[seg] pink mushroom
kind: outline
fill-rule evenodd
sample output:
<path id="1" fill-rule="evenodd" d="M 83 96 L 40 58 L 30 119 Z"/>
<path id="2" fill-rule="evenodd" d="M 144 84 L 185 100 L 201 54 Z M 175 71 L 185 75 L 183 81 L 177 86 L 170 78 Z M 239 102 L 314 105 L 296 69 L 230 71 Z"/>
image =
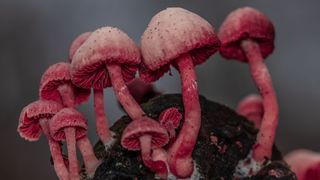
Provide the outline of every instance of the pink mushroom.
<path id="1" fill-rule="evenodd" d="M 133 79 L 136 71 L 140 62 L 140 54 L 139 50 L 131 39 L 124 33 L 117 28 L 109 27 L 102 27 L 93 32 L 77 51 L 72 60 L 72 81 L 78 86 L 84 88 L 94 88 L 94 98 L 96 115 L 97 131 L 100 138 L 106 145 L 109 141 L 111 134 L 109 131 L 106 117 L 104 112 L 103 93 L 103 88 L 111 86 L 111 81 L 116 81 L 120 88 L 124 87 L 124 89 L 114 89 L 118 92 L 117 95 L 121 94 L 119 100 L 126 111 L 130 114 L 129 109 L 135 109 L 138 105 L 131 96 L 128 96 L 128 90 L 124 83 Z M 112 70 L 117 79 L 112 78 L 111 72 Z M 129 100 L 124 103 L 123 99 Z M 124 104 L 128 102 L 130 104 Z"/>
<path id="2" fill-rule="evenodd" d="M 168 8 L 160 12 L 152 18 L 147 28 L 141 38 L 141 50 L 143 57 L 143 65 L 140 72 L 141 78 L 147 81 L 152 81 L 156 80 L 169 70 L 170 64 L 174 65 L 180 73 L 182 86 L 182 95 L 184 106 L 184 123 L 180 132 L 176 140 L 169 150 L 168 164 L 173 174 L 181 178 L 190 177 L 193 171 L 192 152 L 195 145 L 201 122 L 201 112 L 197 87 L 196 76 L 194 68 L 197 64 L 200 64 L 207 60 L 210 56 L 216 52 L 220 45 L 219 41 L 212 26 L 205 20 L 199 16 L 191 12 L 181 8 Z"/>
<path id="3" fill-rule="evenodd" d="M 58 141 L 66 141 L 67 145 L 68 153 L 69 165 L 70 179 L 79 179 L 79 169 L 77 161 L 76 152 L 76 142 L 84 159 L 86 170 L 89 176 L 93 176 L 96 168 L 99 164 L 98 159 L 94 156 L 93 148 L 89 140 L 86 136 L 87 129 L 88 127 L 87 122 L 81 113 L 76 110 L 72 108 L 64 108 L 55 115 L 49 122 L 50 131 L 52 138 Z"/>
<path id="4" fill-rule="evenodd" d="M 139 78 L 135 78 L 137 79 L 132 80 L 128 85 L 129 92 L 131 93 L 133 97 L 137 102 L 137 103 L 141 104 L 146 102 L 150 99 L 156 96 L 162 94 L 156 90 L 156 89 L 152 84 L 144 82 L 144 81 Z"/>
<path id="5" fill-rule="evenodd" d="M 170 140 L 172 138 L 175 138 L 176 134 L 175 130 L 180 124 L 181 118 L 182 120 L 182 115 L 177 108 L 173 107 L 167 109 L 162 112 L 161 113 L 159 117 L 159 121 L 161 126 L 165 127 L 169 133 Z"/>
<path id="6" fill-rule="evenodd" d="M 252 94 L 246 97 L 240 101 L 236 109 L 237 109 L 236 111 L 241 115 L 245 117 L 254 124 L 257 129 L 261 128 L 260 127 L 262 118 L 264 113 L 263 106 L 263 101 L 261 97 L 262 96 Z"/>
<path id="7" fill-rule="evenodd" d="M 292 170 L 296 175 L 298 180 L 316 180 L 320 178 L 320 155 L 319 153 L 308 150 L 303 149 L 299 149 L 291 152 L 286 155 L 284 159 L 288 163 Z"/>
<path id="8" fill-rule="evenodd" d="M 77 37 L 74 40 L 71 44 L 69 50 L 69 61 L 71 64 L 72 60 L 72 59 L 74 55 L 78 49 L 85 41 L 91 34 L 91 32 L 85 32 L 81 34 Z"/>
<path id="9" fill-rule="evenodd" d="M 153 160 L 152 155 L 152 149 L 160 148 L 168 143 L 169 138 L 166 129 L 160 126 L 158 122 L 151 119 L 147 117 L 143 117 L 143 118 L 132 122 L 127 126 L 123 133 L 121 140 L 121 145 L 129 150 L 141 150 L 142 159 L 145 165 L 151 170 L 155 172 L 158 177 L 162 178 L 166 178 L 168 174 L 166 165 L 164 161 L 160 160 Z"/>
<path id="10" fill-rule="evenodd" d="M 62 62 L 50 66 L 43 74 L 41 79 L 39 91 L 39 95 L 41 99 L 52 100 L 60 102 L 66 106 L 71 107 L 77 104 L 80 104 L 87 101 L 90 94 L 90 90 L 86 89 L 80 88 L 72 84 L 70 73 L 70 64 Z"/>
<path id="11" fill-rule="evenodd" d="M 25 107 L 22 111 L 20 115 L 19 124 L 17 129 L 21 137 L 29 141 L 35 141 L 39 140 L 42 131 L 46 137 L 48 141 L 55 170 L 57 175 L 59 179 L 64 180 L 69 180 L 69 173 L 66 167 L 60 150 L 60 146 L 58 142 L 52 139 L 49 132 L 48 121 L 50 119 L 59 111 L 63 108 L 59 103 L 52 101 L 40 100 L 32 103 Z"/>
<path id="12" fill-rule="evenodd" d="M 244 7 L 236 10 L 229 14 L 220 28 L 219 37 L 221 41 L 221 46 L 220 51 L 221 55 L 228 59 L 235 59 L 249 64 L 252 77 L 263 99 L 263 103 L 264 113 L 259 132 L 257 136 L 257 140 L 253 150 L 253 156 L 254 160 L 261 164 L 267 159 L 271 158 L 272 151 L 278 120 L 278 105 L 276 96 L 272 84 L 271 78 L 267 68 L 264 63 L 264 59 L 273 51 L 275 34 L 273 25 L 267 17 L 260 12 L 250 7 Z"/>

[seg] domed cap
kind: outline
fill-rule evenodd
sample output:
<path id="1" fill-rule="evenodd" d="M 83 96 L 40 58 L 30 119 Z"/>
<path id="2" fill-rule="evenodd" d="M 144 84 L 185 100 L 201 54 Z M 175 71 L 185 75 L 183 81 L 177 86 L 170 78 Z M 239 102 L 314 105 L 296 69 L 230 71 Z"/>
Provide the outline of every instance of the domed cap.
<path id="1" fill-rule="evenodd" d="M 73 57 L 72 64 L 71 63 L 72 68 L 71 73 L 73 82 L 79 87 L 88 88 L 102 89 L 111 85 L 109 78 L 108 72 L 106 68 L 106 64 L 110 64 L 115 63 L 121 65 L 122 69 L 122 73 L 125 81 L 129 81 L 133 79 L 136 71 L 140 62 L 140 52 L 138 48 L 130 37 L 119 29 L 111 27 L 102 27 L 93 32 L 83 44 L 82 44 Z"/>
<path id="2" fill-rule="evenodd" d="M 81 34 L 75 39 L 73 39 L 75 40 L 71 43 L 69 51 L 69 62 L 73 61 L 72 60 L 72 56 L 73 57 L 75 53 L 78 49 L 85 41 L 91 34 L 91 32 L 86 32 Z"/>
<path id="3" fill-rule="evenodd" d="M 54 101 L 38 100 L 24 107 L 20 115 L 19 122 L 17 130 L 22 138 L 23 138 L 29 141 L 36 141 L 40 138 L 41 132 L 41 127 L 39 123 L 39 120 L 43 118 L 49 119 L 62 109 L 63 107 L 62 105 Z"/>
<path id="4" fill-rule="evenodd" d="M 76 129 L 76 139 L 79 139 L 85 136 L 88 128 L 87 122 L 85 118 L 81 113 L 76 110 L 72 108 L 64 108 L 55 115 L 49 122 L 50 133 L 53 139 L 57 141 L 61 141 L 65 140 L 65 136 L 64 129 L 65 128 L 71 127 Z"/>
<path id="5" fill-rule="evenodd" d="M 255 113 L 263 115 L 264 111 L 263 105 L 263 101 L 262 97 L 258 95 L 253 94 L 246 97 L 242 100 L 240 102 L 237 108 L 237 112 L 241 112 L 241 115 L 244 115 L 248 113 L 255 112 Z"/>
<path id="6" fill-rule="evenodd" d="M 271 54 L 274 48 L 275 31 L 273 25 L 269 19 L 265 15 L 258 11 L 252 8 L 248 7 L 243 7 L 245 8 L 240 8 L 230 13 L 225 20 L 221 26 L 219 32 L 219 37 L 221 41 L 221 45 L 220 52 L 223 57 L 230 59 L 236 59 L 242 61 L 247 62 L 247 59 L 241 47 L 241 41 L 247 39 L 251 39 L 255 41 L 259 44 L 261 53 L 264 58 Z"/>
<path id="7" fill-rule="evenodd" d="M 146 67 L 153 71 L 157 70 L 164 66 L 169 64 L 178 57 L 184 53 L 188 53 L 192 56 L 194 65 L 199 64 L 207 60 L 210 56 L 216 52 L 220 45 L 220 43 L 214 31 L 214 28 L 205 20 L 196 14 L 181 8 L 167 8 L 154 16 L 151 20 L 147 28 L 141 38 L 141 49 L 143 57 L 143 61 Z"/>
<path id="8" fill-rule="evenodd" d="M 169 140 L 168 134 L 165 128 L 162 127 L 158 122 L 151 119 L 147 117 L 142 118 L 144 119 L 132 121 L 126 128 L 123 132 L 122 138 L 121 141 L 122 146 L 129 150 L 140 150 L 140 142 L 139 138 L 144 135 L 148 135 L 152 136 L 152 143 L 151 147 L 154 148 L 158 148 L 163 146 L 167 144 Z"/>
<path id="9" fill-rule="evenodd" d="M 40 84 L 39 95 L 41 99 L 52 100 L 62 103 L 62 100 L 59 92 L 58 89 L 59 86 L 65 84 L 70 84 L 73 89 L 75 101 L 75 104 L 80 104 L 87 101 L 90 94 L 90 89 L 86 89 L 80 88 L 72 84 L 71 78 L 70 71 L 71 68 L 69 63 L 67 63 L 61 62 L 50 66 L 45 72 L 42 76 Z"/>

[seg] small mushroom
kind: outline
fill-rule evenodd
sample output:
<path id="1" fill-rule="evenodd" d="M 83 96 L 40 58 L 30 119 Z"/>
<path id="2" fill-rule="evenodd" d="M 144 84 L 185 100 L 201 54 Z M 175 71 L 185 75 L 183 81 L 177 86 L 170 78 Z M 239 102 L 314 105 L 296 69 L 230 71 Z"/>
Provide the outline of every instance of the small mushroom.
<path id="1" fill-rule="evenodd" d="M 67 145 L 69 164 L 69 171 L 70 179 L 80 179 L 79 172 L 78 162 L 76 154 L 76 140 L 82 138 L 86 136 L 87 126 L 87 122 L 80 118 L 76 110 L 72 108 L 64 108 L 55 115 L 49 122 L 49 126 L 51 137 L 56 141 L 66 141 Z"/>
<path id="2" fill-rule="evenodd" d="M 48 125 L 48 120 L 52 118 L 55 114 L 63 108 L 62 105 L 54 101 L 39 100 L 32 103 L 26 106 L 22 111 L 20 115 L 19 124 L 17 129 L 21 137 L 29 141 L 35 141 L 39 140 L 42 131 L 46 137 L 48 141 L 49 145 L 54 166 L 55 171 L 59 179 L 64 180 L 69 180 L 69 173 L 66 167 L 60 150 L 60 146 L 58 142 L 51 138 Z"/>
<path id="3" fill-rule="evenodd" d="M 261 97 L 262 96 L 251 94 L 253 95 L 249 95 L 240 101 L 236 109 L 237 113 L 245 117 L 254 124 L 255 128 L 259 129 L 261 124 L 261 122 L 263 115 L 264 112 L 263 107 L 263 101 Z"/>
<path id="4" fill-rule="evenodd" d="M 72 60 L 72 59 L 74 55 L 78 49 L 85 41 L 91 34 L 91 32 L 85 32 L 76 37 L 76 39 L 74 39 L 74 40 L 71 44 L 69 50 L 69 59 L 68 59 L 71 64 Z"/>
<path id="5" fill-rule="evenodd" d="M 155 162 L 152 158 L 152 149 L 160 148 L 167 144 L 169 139 L 166 129 L 161 126 L 158 122 L 151 119 L 147 117 L 143 117 L 143 118 L 139 120 L 133 121 L 129 124 L 123 132 L 121 140 L 121 145 L 127 149 L 135 151 L 141 150 L 141 154 L 143 162 L 149 169 L 153 171 L 162 178 L 164 178 L 168 175 L 167 168 L 165 162 L 157 160 Z"/>
<path id="6" fill-rule="evenodd" d="M 41 99 L 49 100 L 53 100 L 61 103 L 68 107 L 72 107 L 77 104 L 80 104 L 87 101 L 90 94 L 90 90 L 86 89 L 80 88 L 72 84 L 70 73 L 70 64 L 62 62 L 50 66 L 43 74 L 41 79 L 39 91 L 39 95 Z"/>
<path id="7" fill-rule="evenodd" d="M 161 113 L 159 117 L 159 121 L 161 126 L 165 127 L 169 133 L 169 135 L 170 139 L 175 138 L 176 135 L 175 130 L 180 124 L 181 118 L 182 120 L 182 115 L 177 108 L 173 107 L 166 109 L 162 112 Z"/>
<path id="8" fill-rule="evenodd" d="M 252 77 L 253 78 L 263 100 L 263 104 L 264 114 L 262 120 L 261 125 L 253 151 L 253 156 L 254 160 L 261 164 L 267 159 L 271 158 L 273 144 L 274 144 L 275 135 L 278 122 L 278 118 L 279 110 L 276 96 L 273 87 L 270 75 L 266 66 L 264 63 L 264 58 L 271 54 L 274 48 L 275 31 L 273 26 L 269 19 L 259 11 L 249 7 L 244 7 L 231 12 L 220 27 L 219 36 L 221 43 L 220 54 L 228 59 L 235 59 L 241 62 L 245 62 L 249 65 Z"/>
<path id="9" fill-rule="evenodd" d="M 184 106 L 184 123 L 176 140 L 169 150 L 168 159 L 169 167 L 173 174 L 180 178 L 190 177 L 193 171 L 194 166 L 191 156 L 194 148 L 201 123 L 201 111 L 196 79 L 195 66 L 204 62 L 213 54 L 216 52 L 220 45 L 219 41 L 212 26 L 205 20 L 199 16 L 187 10 L 180 8 L 168 8 L 160 12 L 153 17 L 141 38 L 141 50 L 143 58 L 143 64 L 140 70 L 140 77 L 146 81 L 154 81 L 160 78 L 163 74 L 169 70 L 171 64 L 177 68 L 181 77 L 182 95 Z"/>
<path id="10" fill-rule="evenodd" d="M 320 178 L 320 155 L 319 153 L 304 149 L 299 149 L 291 152 L 286 155 L 284 159 L 288 164 L 296 175 L 298 180 L 315 180 Z"/>
<path id="11" fill-rule="evenodd" d="M 146 102 L 150 99 L 156 96 L 161 94 L 161 93 L 157 91 L 153 84 L 149 83 L 147 83 L 139 78 L 136 78 L 133 80 L 127 85 L 130 93 L 137 102 L 137 103 L 141 104 Z"/>

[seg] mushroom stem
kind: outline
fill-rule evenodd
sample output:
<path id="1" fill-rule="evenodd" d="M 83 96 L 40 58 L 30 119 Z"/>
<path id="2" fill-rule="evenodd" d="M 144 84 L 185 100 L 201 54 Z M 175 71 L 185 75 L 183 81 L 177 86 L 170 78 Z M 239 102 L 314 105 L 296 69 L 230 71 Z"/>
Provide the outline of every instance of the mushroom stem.
<path id="1" fill-rule="evenodd" d="M 68 84 L 63 84 L 58 87 L 58 90 L 62 99 L 63 104 L 68 107 L 74 107 L 74 97 L 73 88 Z"/>
<path id="2" fill-rule="evenodd" d="M 132 96 L 125 83 L 123 79 L 121 67 L 119 65 L 115 64 L 109 64 L 105 67 L 107 67 L 115 94 L 123 107 L 132 120 L 136 120 L 145 115 L 144 111 L 143 111 L 139 105 Z"/>
<path id="3" fill-rule="evenodd" d="M 99 166 L 100 162 L 96 157 L 94 153 L 93 148 L 91 144 L 89 139 L 85 136 L 77 141 L 77 144 L 82 155 L 84 162 L 86 171 L 89 177 L 93 177 L 96 169 Z"/>
<path id="4" fill-rule="evenodd" d="M 258 162 L 263 163 L 266 159 L 270 159 L 272 154 L 272 149 L 274 142 L 276 130 L 278 122 L 278 118 L 279 110 L 277 100 L 274 89 L 272 84 L 270 75 L 263 61 L 259 46 L 257 43 L 250 39 L 248 40 L 243 40 L 241 46 L 248 59 L 251 74 L 260 93 L 263 99 L 263 104 L 264 112 L 259 133 L 258 132 L 256 143 L 253 150 L 253 158 Z"/>
<path id="5" fill-rule="evenodd" d="M 49 132 L 47 121 L 49 120 L 45 119 L 42 119 L 38 121 L 40 125 L 42 130 L 48 141 L 50 150 L 52 157 L 55 171 L 57 175 L 60 180 L 69 180 L 69 173 L 64 163 L 64 161 L 61 152 L 59 143 L 53 140 L 50 135 Z"/>
<path id="6" fill-rule="evenodd" d="M 76 154 L 76 140 L 75 136 L 76 136 L 74 127 L 73 129 L 71 126 L 70 128 L 66 128 L 64 129 L 67 145 L 68 154 L 69 166 L 69 171 L 70 179 L 73 180 L 78 180 L 80 179 L 79 172 L 78 162 Z"/>
<path id="7" fill-rule="evenodd" d="M 105 145 L 106 145 L 111 141 L 112 135 L 111 131 L 109 129 L 108 120 L 104 111 L 104 98 L 103 89 L 94 89 L 94 107 L 96 118 L 96 131 L 100 139 L 103 143 Z"/>
<path id="8" fill-rule="evenodd" d="M 151 170 L 155 172 L 156 172 L 157 176 L 162 176 L 159 178 L 166 178 L 168 174 L 165 162 L 161 161 L 153 161 L 152 158 L 152 146 L 151 148 L 152 141 L 151 143 L 152 137 L 149 135 L 144 135 L 139 138 L 140 142 L 142 159 L 145 165 L 146 166 Z"/>
<path id="9" fill-rule="evenodd" d="M 177 176 L 183 178 L 191 176 L 193 169 L 193 164 L 191 156 L 194 148 L 200 127 L 201 123 L 201 110 L 199 101 L 199 97 L 197 87 L 196 76 L 192 59 L 189 54 L 184 54 L 177 59 L 176 62 L 180 73 L 182 86 L 182 95 L 184 107 L 184 122 L 179 134 L 176 140 L 170 148 L 169 151 L 168 163 L 171 171 Z"/>

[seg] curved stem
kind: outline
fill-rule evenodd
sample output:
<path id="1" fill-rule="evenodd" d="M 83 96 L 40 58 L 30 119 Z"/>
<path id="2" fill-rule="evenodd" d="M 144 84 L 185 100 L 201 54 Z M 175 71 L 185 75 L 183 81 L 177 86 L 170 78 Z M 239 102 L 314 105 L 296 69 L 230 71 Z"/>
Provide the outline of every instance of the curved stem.
<path id="1" fill-rule="evenodd" d="M 112 135 L 110 130 L 109 129 L 108 120 L 104 111 L 104 98 L 103 89 L 94 89 L 94 107 L 96 118 L 96 131 L 101 141 L 102 141 L 104 145 L 106 145 L 111 141 Z"/>
<path id="2" fill-rule="evenodd" d="M 66 138 L 68 154 L 69 166 L 69 171 L 70 179 L 73 180 L 78 180 L 80 179 L 79 172 L 78 162 L 76 154 L 76 146 L 75 129 L 71 127 L 67 128 L 64 129 L 64 130 Z"/>
<path id="3" fill-rule="evenodd" d="M 169 157 L 168 161 L 170 169 L 176 176 L 183 178 L 191 176 L 193 169 L 193 164 L 191 155 L 193 151 L 199 131 L 201 124 L 201 110 L 199 101 L 199 97 L 197 87 L 196 76 L 193 64 L 192 59 L 189 54 L 185 54 L 180 57 L 176 62 L 178 66 L 181 78 L 182 88 L 182 95 L 184 107 L 184 123 L 182 128 L 176 140 L 169 150 Z"/>
<path id="4" fill-rule="evenodd" d="M 57 175 L 60 180 L 69 180 L 69 173 L 66 166 L 65 166 L 61 152 L 59 143 L 53 140 L 50 135 L 49 132 L 48 124 L 47 123 L 47 119 L 41 119 L 39 122 L 43 132 L 46 137 L 48 141 L 51 154 L 53 161 L 55 171 Z"/>
<path id="5" fill-rule="evenodd" d="M 121 67 L 119 65 L 115 64 L 108 64 L 107 67 L 115 94 L 117 98 L 125 110 L 132 120 L 136 120 L 145 115 L 144 111 L 142 110 L 140 106 L 135 100 L 132 96 L 127 87 L 123 79 Z"/>
<path id="6" fill-rule="evenodd" d="M 268 70 L 263 61 L 259 46 L 258 44 L 251 40 L 244 40 L 241 45 L 248 59 L 250 69 L 252 77 L 253 78 L 258 89 L 263 99 L 263 104 L 264 112 L 259 133 L 258 132 L 256 143 L 253 150 L 253 158 L 258 162 L 263 163 L 266 159 L 270 159 L 272 154 L 272 149 L 274 142 L 276 130 L 278 123 L 278 118 L 279 110 L 277 100 L 275 93 Z"/>
<path id="7" fill-rule="evenodd" d="M 58 90 L 62 99 L 64 105 L 68 107 L 74 107 L 74 93 L 72 87 L 71 88 L 70 84 L 63 84 L 65 85 L 60 85 L 58 88 Z"/>
<path id="8" fill-rule="evenodd" d="M 139 138 L 140 142 L 142 159 L 146 167 L 147 166 L 152 171 L 157 173 L 157 175 L 164 176 L 166 177 L 168 172 L 167 171 L 166 164 L 162 161 L 153 161 L 152 159 L 151 152 L 152 154 L 151 143 L 152 137 L 149 135 L 144 135 Z"/>
<path id="9" fill-rule="evenodd" d="M 84 162 L 86 171 L 89 177 L 93 177 L 96 169 L 99 166 L 100 162 L 96 157 L 94 153 L 93 148 L 91 144 L 89 139 L 86 136 L 82 138 L 78 140 L 77 139 L 77 144 L 82 155 Z"/>

